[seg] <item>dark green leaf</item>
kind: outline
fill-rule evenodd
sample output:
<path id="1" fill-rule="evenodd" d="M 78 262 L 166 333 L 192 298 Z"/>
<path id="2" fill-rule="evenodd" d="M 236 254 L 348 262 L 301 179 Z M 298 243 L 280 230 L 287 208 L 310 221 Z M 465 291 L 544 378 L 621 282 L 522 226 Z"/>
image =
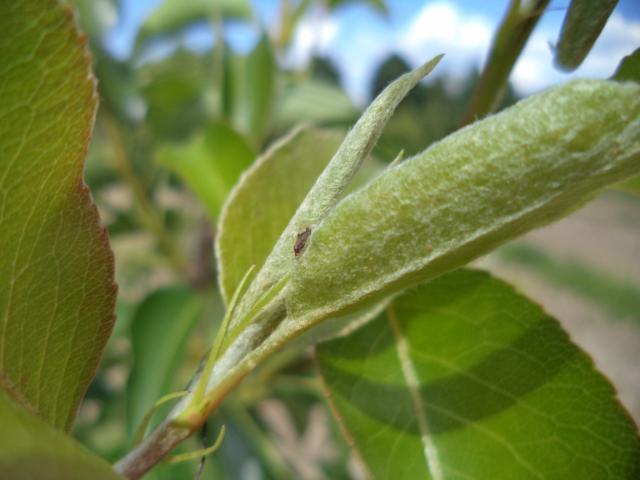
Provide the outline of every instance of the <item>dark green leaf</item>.
<path id="1" fill-rule="evenodd" d="M 573 345 L 554 319 L 506 284 L 479 271 L 457 271 L 398 297 L 387 312 L 347 337 L 318 346 L 317 361 L 339 420 L 374 478 L 451 480 L 455 479 L 527 479 L 564 480 L 570 478 L 632 480 L 640 477 L 640 443 L 635 426 L 618 402 L 611 384 L 594 369 L 591 359 Z"/>
<path id="2" fill-rule="evenodd" d="M 0 371 L 11 381 L 34 410 L 54 426 L 67 429 L 71 426 L 76 409 L 94 374 L 114 321 L 115 287 L 113 277 L 113 260 L 104 229 L 100 226 L 97 212 L 82 178 L 83 166 L 96 108 L 95 87 L 85 46 L 86 41 L 76 29 L 71 9 L 46 0 L 26 0 L 19 2 L 3 2 L 0 7 L 0 96 L 3 100 L 0 115 L 0 277 Z"/>
<path id="3" fill-rule="evenodd" d="M 588 54 L 618 2 L 618 0 L 572 0 L 569 10 L 564 21 L 558 42 L 555 58 L 556 65 L 567 70 L 574 70 L 581 64 Z"/>
<path id="4" fill-rule="evenodd" d="M 623 58 L 612 78 L 615 80 L 620 81 L 634 81 L 640 84 L 640 47 L 631 54 Z"/>

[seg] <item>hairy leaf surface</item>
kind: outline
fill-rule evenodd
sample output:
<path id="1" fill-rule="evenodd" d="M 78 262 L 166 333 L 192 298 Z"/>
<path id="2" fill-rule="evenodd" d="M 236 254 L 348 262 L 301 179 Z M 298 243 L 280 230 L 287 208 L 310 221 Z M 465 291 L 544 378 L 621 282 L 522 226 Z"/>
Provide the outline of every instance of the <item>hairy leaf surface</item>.
<path id="1" fill-rule="evenodd" d="M 457 132 L 418 155 L 387 171 L 361 190 L 344 199 L 311 234 L 306 250 L 297 260 L 291 278 L 288 307 L 295 328 L 304 328 L 305 324 L 361 305 L 452 270 L 489 251 L 505 241 L 561 217 L 582 204 L 601 188 L 640 171 L 640 85 L 605 81 L 577 81 L 529 98 L 503 112 Z"/>
<path id="2" fill-rule="evenodd" d="M 220 122 L 214 122 L 208 126 L 204 134 L 198 135 L 181 145 L 167 145 L 161 148 L 158 153 L 158 159 L 159 163 L 177 172 L 192 191 L 196 194 L 207 210 L 210 219 L 214 225 L 218 218 L 221 207 L 230 190 L 234 186 L 242 172 L 250 165 L 254 158 L 254 154 L 244 139 L 229 126 Z"/>
<path id="3" fill-rule="evenodd" d="M 115 480 L 119 478 L 107 463 L 87 450 L 73 439 L 27 412 L 12 400 L 0 388 L 0 423 L 2 430 L 0 437 L 0 478 L 9 480 L 87 480 Z"/>
<path id="4" fill-rule="evenodd" d="M 81 176 L 96 107 L 95 87 L 85 46 L 86 41 L 76 30 L 70 9 L 45 0 L 27 0 L 20 2 L 3 2 L 0 8 L 0 96 L 2 103 L 0 114 L 0 271 L 0 370 L 12 383 L 29 405 L 50 423 L 59 428 L 70 428 L 77 407 L 94 373 L 114 321 L 115 287 L 113 277 L 113 260 L 104 229 L 100 226 L 97 212 Z"/>
<path id="5" fill-rule="evenodd" d="M 446 275 L 397 298 L 386 312 L 351 335 L 318 346 L 317 360 L 331 403 L 346 434 L 360 454 L 373 479 L 528 479 L 563 480 L 568 478 L 632 480 L 640 476 L 640 441 L 634 424 L 617 400 L 611 384 L 594 369 L 591 359 L 574 345 L 556 321 L 510 286 L 482 272 L 462 270 Z"/>
<path id="6" fill-rule="evenodd" d="M 338 131 L 304 129 L 295 131 L 267 151 L 243 176 L 229 197 L 221 216 L 216 248 L 219 265 L 220 285 L 223 296 L 227 302 L 245 273 L 253 265 L 260 268 L 298 206 L 342 142 L 344 134 Z"/>

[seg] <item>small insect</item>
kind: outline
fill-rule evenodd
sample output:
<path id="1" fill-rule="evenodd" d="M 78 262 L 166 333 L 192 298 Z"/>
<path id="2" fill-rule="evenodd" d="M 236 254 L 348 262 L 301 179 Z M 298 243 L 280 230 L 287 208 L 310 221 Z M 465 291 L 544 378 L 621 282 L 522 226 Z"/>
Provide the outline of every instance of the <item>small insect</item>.
<path id="1" fill-rule="evenodd" d="M 311 233 L 311 228 L 306 228 L 302 232 L 298 233 L 294 247 L 294 253 L 296 257 L 300 256 L 306 245 L 306 243 Z"/>

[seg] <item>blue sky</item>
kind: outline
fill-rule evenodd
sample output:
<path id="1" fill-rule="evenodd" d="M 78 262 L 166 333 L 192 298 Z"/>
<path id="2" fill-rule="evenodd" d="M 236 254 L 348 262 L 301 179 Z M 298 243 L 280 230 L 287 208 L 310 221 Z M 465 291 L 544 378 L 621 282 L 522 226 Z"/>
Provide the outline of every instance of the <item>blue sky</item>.
<path id="1" fill-rule="evenodd" d="M 437 70 L 449 78 L 452 85 L 472 68 L 480 68 L 486 56 L 493 31 L 507 8 L 508 0 L 387 0 L 389 14 L 386 18 L 365 6 L 354 4 L 343 7 L 331 13 L 321 8 L 313 8 L 299 25 L 290 49 L 281 61 L 289 66 L 303 66 L 314 51 L 333 59 L 341 72 L 345 89 L 355 102 L 362 105 L 368 100 L 368 85 L 379 63 L 391 53 L 399 53 L 415 66 L 441 52 L 447 55 Z M 640 46 L 640 2 L 636 0 L 621 0 L 604 31 L 587 60 L 575 73 L 567 74 L 553 68 L 551 45 L 556 41 L 569 0 L 553 1 L 537 27 L 513 72 L 512 81 L 519 94 L 526 95 L 573 77 L 605 78 L 611 75 L 620 59 Z M 136 32 L 144 19 L 162 0 L 123 0 L 122 15 L 107 36 L 107 45 L 116 56 L 124 57 L 130 54 Z M 257 15 L 251 25 L 231 24 L 226 27 L 227 40 L 239 51 L 248 51 L 258 37 L 261 28 L 275 28 L 279 0 L 251 0 Z M 189 31 L 182 41 L 191 48 L 203 51 L 213 45 L 213 34 L 207 25 Z M 159 48 L 154 54 L 162 55 L 167 49 Z"/>

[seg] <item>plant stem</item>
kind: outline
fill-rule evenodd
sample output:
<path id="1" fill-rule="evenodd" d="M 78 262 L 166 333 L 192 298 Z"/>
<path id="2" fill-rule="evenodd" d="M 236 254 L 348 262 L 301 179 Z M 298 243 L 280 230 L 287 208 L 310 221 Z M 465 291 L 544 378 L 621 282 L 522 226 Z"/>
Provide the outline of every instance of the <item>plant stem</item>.
<path id="1" fill-rule="evenodd" d="M 116 169 L 121 177 L 131 190 L 137 207 L 137 212 L 141 222 L 156 238 L 158 244 L 167 256 L 174 269 L 181 274 L 187 274 L 187 263 L 165 228 L 160 216 L 151 203 L 131 164 L 120 129 L 112 113 L 105 109 L 102 116 L 103 124 L 112 142 L 114 153 L 113 157 Z"/>
<path id="2" fill-rule="evenodd" d="M 136 480 L 140 478 L 154 466 L 179 443 L 183 441 L 193 433 L 191 429 L 177 425 L 170 420 L 165 420 L 162 424 L 157 427 L 141 444 L 114 466 L 114 470 L 120 475 L 127 479 Z"/>
<path id="3" fill-rule="evenodd" d="M 211 375 L 215 383 L 207 381 L 205 399 L 196 406 L 192 405 L 194 389 L 200 381 L 202 375 L 208 375 L 204 368 L 191 381 L 189 389 L 191 393 L 182 400 L 156 429 L 126 456 L 114 466 L 115 471 L 126 478 L 132 480 L 138 479 L 159 462 L 176 446 L 199 429 L 216 410 L 231 391 L 260 363 L 282 345 L 280 344 L 271 349 L 261 349 L 260 353 L 250 360 L 254 349 L 261 345 L 285 315 L 283 299 L 273 307 L 265 309 L 266 317 L 258 318 L 252 328 L 248 328 L 238 336 L 237 341 L 228 348 L 220 359 Z"/>
<path id="4" fill-rule="evenodd" d="M 511 72 L 530 36 L 548 4 L 550 0 L 531 0 L 526 2 L 523 7 L 521 0 L 513 0 L 494 38 L 486 65 L 479 79 L 468 108 L 462 120 L 462 126 L 466 125 L 494 111 L 501 100 Z"/>

